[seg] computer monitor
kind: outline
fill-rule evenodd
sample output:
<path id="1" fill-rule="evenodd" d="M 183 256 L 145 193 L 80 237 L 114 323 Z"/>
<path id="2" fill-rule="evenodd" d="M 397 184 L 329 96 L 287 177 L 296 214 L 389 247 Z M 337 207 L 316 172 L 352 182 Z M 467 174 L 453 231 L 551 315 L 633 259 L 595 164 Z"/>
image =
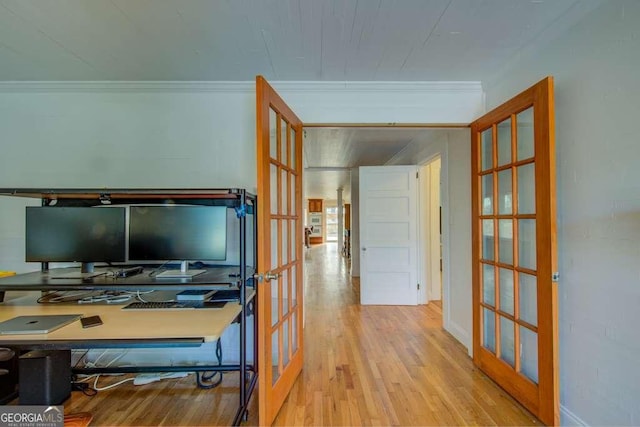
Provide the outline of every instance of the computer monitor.
<path id="1" fill-rule="evenodd" d="M 93 271 L 93 262 L 119 262 L 126 261 L 126 209 L 122 207 L 54 207 L 26 207 L 26 262 L 82 262 L 82 271 L 88 273 Z"/>
<path id="2" fill-rule="evenodd" d="M 130 206 L 129 237 L 129 261 L 181 261 L 181 270 L 172 270 L 166 271 L 156 276 L 160 278 L 191 278 L 205 270 L 188 270 L 188 261 L 222 261 L 226 259 L 227 224 L 226 207 L 220 206 L 155 205 L 157 206 Z"/>

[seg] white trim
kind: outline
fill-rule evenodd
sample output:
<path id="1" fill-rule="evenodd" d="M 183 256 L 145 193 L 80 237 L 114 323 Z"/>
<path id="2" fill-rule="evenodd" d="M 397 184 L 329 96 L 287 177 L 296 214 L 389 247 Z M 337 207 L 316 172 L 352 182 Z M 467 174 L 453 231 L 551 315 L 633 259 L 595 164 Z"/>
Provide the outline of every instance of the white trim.
<path id="1" fill-rule="evenodd" d="M 251 81 L 147 81 L 6 81 L 0 83 L 0 92 L 90 92 L 177 92 L 255 92 L 255 83 Z"/>
<path id="2" fill-rule="evenodd" d="M 428 228 L 429 211 L 425 212 L 424 206 L 425 198 L 429 195 L 424 192 L 425 186 L 429 185 L 430 177 L 430 173 L 425 173 L 425 167 L 428 172 L 429 161 L 425 164 L 417 165 L 418 179 L 418 223 L 417 227 L 418 233 L 418 280 L 420 287 L 418 294 L 418 304 L 429 304 L 429 299 L 427 270 L 425 261 L 428 243 L 423 239 L 425 228 Z"/>
<path id="3" fill-rule="evenodd" d="M 346 81 L 275 81 L 269 83 L 279 92 L 324 92 L 328 91 L 347 92 L 364 92 L 368 93 L 377 92 L 432 92 L 470 92 L 477 93 L 483 91 L 481 82 L 477 81 L 436 81 L 400 82 L 396 81 L 382 82 Z"/>
<path id="4" fill-rule="evenodd" d="M 585 427 L 589 425 L 568 409 L 568 408 L 561 404 L 560 407 L 560 417 L 561 425 L 566 426 L 566 425 L 575 426 L 583 426 Z"/>
<path id="5" fill-rule="evenodd" d="M 255 88 L 255 81 L 2 81 L 0 85 L 0 92 L 197 92 L 253 92 Z M 280 92 L 312 93 L 319 92 L 361 93 L 386 93 L 390 92 L 405 93 L 467 92 L 472 93 L 482 92 L 481 82 L 358 82 L 286 81 L 277 81 L 270 84 Z"/>

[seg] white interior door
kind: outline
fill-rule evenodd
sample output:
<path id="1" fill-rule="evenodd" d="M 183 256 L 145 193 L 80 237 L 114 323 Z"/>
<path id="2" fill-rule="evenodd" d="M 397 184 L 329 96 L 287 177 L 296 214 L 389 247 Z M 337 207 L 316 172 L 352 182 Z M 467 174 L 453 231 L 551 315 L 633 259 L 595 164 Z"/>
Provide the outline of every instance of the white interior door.
<path id="1" fill-rule="evenodd" d="M 359 167 L 360 193 L 361 297 L 361 304 L 400 305 L 416 305 L 418 300 L 417 277 L 417 179 L 415 166 L 383 166 L 379 167 Z"/>

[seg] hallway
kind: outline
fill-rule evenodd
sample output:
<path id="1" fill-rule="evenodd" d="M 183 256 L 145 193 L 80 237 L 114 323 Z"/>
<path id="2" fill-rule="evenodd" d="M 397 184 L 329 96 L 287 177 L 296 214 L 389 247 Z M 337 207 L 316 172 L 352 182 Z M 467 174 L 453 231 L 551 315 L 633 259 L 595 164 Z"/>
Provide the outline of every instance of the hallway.
<path id="1" fill-rule="evenodd" d="M 359 306 L 359 279 L 351 280 L 347 263 L 337 252 L 337 244 L 329 243 L 305 249 L 305 297 L 304 368 L 273 425 L 536 425 L 541 424 L 502 390 L 475 368 L 464 347 L 442 329 L 442 311 L 433 304 L 426 306 Z"/>

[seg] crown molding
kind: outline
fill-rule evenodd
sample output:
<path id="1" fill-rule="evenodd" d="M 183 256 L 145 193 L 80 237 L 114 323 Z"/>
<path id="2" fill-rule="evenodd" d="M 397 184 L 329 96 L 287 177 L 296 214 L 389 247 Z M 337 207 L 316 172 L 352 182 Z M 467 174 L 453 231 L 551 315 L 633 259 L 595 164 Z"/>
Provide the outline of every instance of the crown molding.
<path id="1" fill-rule="evenodd" d="M 5 81 L 0 83 L 0 92 L 5 93 L 78 93 L 107 92 L 124 93 L 128 92 L 145 93 L 197 93 L 218 92 L 241 93 L 249 92 L 253 93 L 255 89 L 255 82 L 251 81 Z M 480 82 L 394 82 L 304 81 L 275 81 L 270 83 L 277 91 L 285 93 L 316 93 L 320 92 L 351 93 L 449 93 L 455 92 L 476 93 L 482 93 L 482 86 Z"/>
<path id="2" fill-rule="evenodd" d="M 398 93 L 411 92 L 427 93 L 442 92 L 482 92 L 482 86 L 480 81 L 414 81 L 410 82 L 386 81 L 289 81 L 275 81 L 270 83 L 276 90 L 284 92 L 392 92 Z"/>
<path id="3" fill-rule="evenodd" d="M 251 81 L 5 81 L 0 83 L 0 92 L 25 92 L 46 93 L 50 92 L 59 93 L 109 92 L 124 93 L 128 92 L 145 93 L 166 92 L 189 93 L 218 92 L 253 92 L 256 84 Z"/>

